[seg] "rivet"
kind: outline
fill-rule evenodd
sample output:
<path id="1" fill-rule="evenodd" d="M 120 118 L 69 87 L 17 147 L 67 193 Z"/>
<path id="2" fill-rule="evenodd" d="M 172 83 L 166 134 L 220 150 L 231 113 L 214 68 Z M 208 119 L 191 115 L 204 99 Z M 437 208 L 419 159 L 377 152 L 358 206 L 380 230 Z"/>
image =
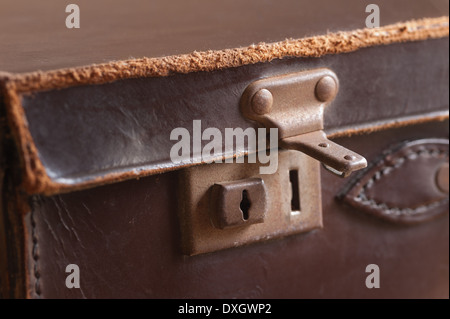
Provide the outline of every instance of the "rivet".
<path id="1" fill-rule="evenodd" d="M 335 79 L 330 76 L 323 76 L 318 82 L 315 89 L 315 93 L 318 100 L 322 102 L 326 102 L 332 100 L 336 94 L 337 92 L 337 84 L 335 80 Z"/>
<path id="2" fill-rule="evenodd" d="M 449 165 L 448 163 L 444 163 L 438 170 L 436 174 L 436 183 L 439 189 L 443 192 L 447 194 L 449 193 Z"/>
<path id="3" fill-rule="evenodd" d="M 344 158 L 345 159 L 349 161 L 355 160 L 357 158 L 355 156 L 351 155 L 345 155 Z"/>
<path id="4" fill-rule="evenodd" d="M 252 99 L 252 108 L 254 112 L 260 115 L 266 114 L 270 112 L 273 102 L 273 97 L 270 91 L 266 89 L 262 89 L 257 92 L 254 95 Z"/>

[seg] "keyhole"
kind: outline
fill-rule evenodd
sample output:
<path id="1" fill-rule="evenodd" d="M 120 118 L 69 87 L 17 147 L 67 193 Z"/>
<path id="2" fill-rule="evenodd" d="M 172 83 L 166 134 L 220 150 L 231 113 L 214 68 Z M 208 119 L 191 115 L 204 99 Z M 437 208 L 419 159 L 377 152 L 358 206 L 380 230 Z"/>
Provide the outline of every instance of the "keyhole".
<path id="1" fill-rule="evenodd" d="M 292 212 L 296 212 L 301 210 L 300 203 L 299 186 L 299 182 L 298 171 L 296 170 L 290 170 L 289 172 L 289 176 L 292 194 L 291 203 L 291 210 Z"/>
<path id="2" fill-rule="evenodd" d="M 248 220 L 249 216 L 249 211 L 251 204 L 250 200 L 248 198 L 248 194 L 247 190 L 243 190 L 242 195 L 242 199 L 240 203 L 240 208 L 242 212 L 244 221 L 245 220 Z"/>

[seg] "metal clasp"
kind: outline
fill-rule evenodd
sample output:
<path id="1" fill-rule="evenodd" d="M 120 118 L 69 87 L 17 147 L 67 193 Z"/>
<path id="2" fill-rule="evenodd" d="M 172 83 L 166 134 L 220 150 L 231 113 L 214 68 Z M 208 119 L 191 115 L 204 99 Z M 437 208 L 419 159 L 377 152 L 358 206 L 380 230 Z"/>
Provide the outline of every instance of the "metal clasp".
<path id="1" fill-rule="evenodd" d="M 244 92 L 241 101 L 241 112 L 248 118 L 258 122 L 269 128 L 278 128 L 279 143 L 282 148 L 300 151 L 320 161 L 330 171 L 337 175 L 346 177 L 354 171 L 367 167 L 367 162 L 364 157 L 340 145 L 328 140 L 323 130 L 323 115 L 324 109 L 335 97 L 338 91 L 339 82 L 335 73 L 328 69 L 323 68 L 258 80 L 250 84 Z"/>

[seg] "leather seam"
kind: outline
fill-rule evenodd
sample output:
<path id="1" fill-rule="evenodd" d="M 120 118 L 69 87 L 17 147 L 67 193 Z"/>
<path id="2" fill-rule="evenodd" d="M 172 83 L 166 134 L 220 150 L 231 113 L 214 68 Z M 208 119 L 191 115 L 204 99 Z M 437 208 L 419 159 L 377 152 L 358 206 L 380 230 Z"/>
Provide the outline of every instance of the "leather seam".
<path id="1" fill-rule="evenodd" d="M 36 223 L 34 219 L 34 210 L 32 210 L 31 213 L 32 238 L 33 245 L 32 248 L 32 256 L 34 263 L 33 267 L 34 287 L 35 293 L 39 299 L 41 297 L 40 280 L 40 274 L 38 260 L 39 262 L 38 243 L 38 239 L 36 233 Z"/>
<path id="2" fill-rule="evenodd" d="M 408 161 L 412 161 L 422 157 L 431 157 L 438 158 L 444 154 L 448 159 L 449 154 L 443 150 L 439 150 L 421 147 L 418 151 L 409 151 L 405 156 L 396 159 L 392 165 L 384 165 L 378 170 L 375 173 L 366 183 L 361 189 L 358 195 L 353 198 L 353 199 L 363 205 L 368 206 L 374 209 L 380 209 L 384 214 L 397 216 L 404 215 L 414 215 L 423 213 L 432 208 L 437 207 L 449 201 L 449 199 L 447 198 L 418 206 L 414 208 L 410 207 L 403 208 L 397 207 L 390 207 L 386 204 L 382 202 L 378 202 L 373 199 L 370 199 L 367 195 L 367 190 L 373 187 L 373 185 L 383 177 L 391 173 L 392 171 L 401 167 Z"/>

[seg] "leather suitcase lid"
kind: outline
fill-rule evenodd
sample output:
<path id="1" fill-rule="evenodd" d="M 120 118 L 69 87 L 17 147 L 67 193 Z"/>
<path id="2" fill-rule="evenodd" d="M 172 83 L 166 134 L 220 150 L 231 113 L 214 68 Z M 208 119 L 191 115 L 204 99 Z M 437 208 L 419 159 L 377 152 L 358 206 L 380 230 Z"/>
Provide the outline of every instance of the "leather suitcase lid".
<path id="1" fill-rule="evenodd" d="M 52 70 L 141 57 L 159 57 L 190 53 L 194 51 L 220 50 L 244 47 L 261 42 L 269 43 L 326 34 L 330 32 L 347 31 L 365 28 L 365 8 L 372 1 L 351 0 L 341 1 L 319 0 L 297 0 L 267 1 L 249 0 L 215 1 L 201 0 L 193 2 L 160 0 L 147 2 L 139 0 L 122 1 L 100 0 L 80 0 L 76 2 L 80 8 L 80 29 L 66 29 L 65 24 L 67 3 L 56 0 L 37 1 L 27 0 L 3 0 L 0 5 L 0 71 L 15 73 Z M 381 26 L 414 19 L 448 16 L 448 0 L 422 0 L 418 1 L 398 0 L 379 0 Z"/>
<path id="2" fill-rule="evenodd" d="M 378 1 L 383 11 L 380 28 L 364 29 L 366 1 L 350 0 L 344 5 L 334 1 L 289 1 L 263 4 L 259 1 L 211 3 L 199 0 L 194 7 L 180 0 L 175 3 L 155 2 L 147 8 L 141 2 L 130 1 L 125 9 L 121 3 L 108 1 L 78 1 L 81 12 L 81 29 L 65 29 L 65 6 L 54 0 L 40 4 L 30 1 L 3 1 L 0 19 L 1 34 L 0 67 L 0 82 L 9 124 L 17 145 L 23 171 L 23 187 L 29 193 L 60 193 L 182 168 L 169 160 L 171 129 L 182 126 L 192 127 L 192 120 L 203 119 L 206 125 L 218 127 L 258 127 L 239 113 L 239 98 L 247 85 L 257 79 L 282 73 L 332 65 L 345 80 L 341 85 L 338 99 L 325 115 L 325 129 L 329 136 L 337 136 L 407 124 L 448 118 L 448 44 L 448 8 L 448 1 Z M 128 140 L 127 132 L 139 132 L 133 141 Z M 118 140 L 127 141 L 122 149 L 116 149 Z M 111 114 L 118 111 L 128 115 L 116 117 Z M 395 94 L 400 90 L 408 95 L 406 103 L 403 95 Z M 375 82 L 367 74 L 384 80 Z M 428 96 L 433 96 L 434 103 L 427 103 Z M 365 112 L 358 112 L 348 113 L 363 107 Z M 402 44 L 399 48 L 383 44 Z"/>

